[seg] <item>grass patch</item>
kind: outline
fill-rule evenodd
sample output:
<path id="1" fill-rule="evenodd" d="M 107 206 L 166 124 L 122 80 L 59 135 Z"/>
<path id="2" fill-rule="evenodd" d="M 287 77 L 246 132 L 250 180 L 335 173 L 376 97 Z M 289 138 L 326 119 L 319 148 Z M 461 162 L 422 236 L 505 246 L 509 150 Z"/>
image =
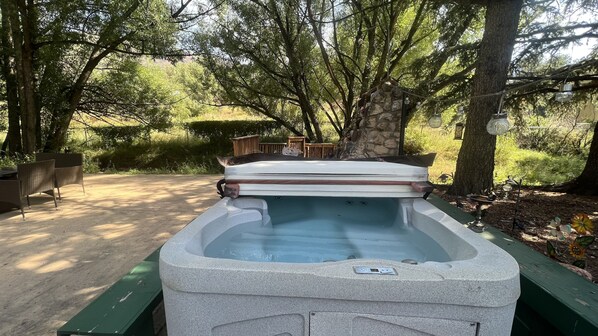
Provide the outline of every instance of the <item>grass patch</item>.
<path id="1" fill-rule="evenodd" d="M 509 176 L 523 179 L 524 185 L 545 185 L 562 183 L 571 180 L 580 174 L 586 162 L 586 158 L 579 156 L 558 156 L 538 151 L 518 148 L 513 134 L 498 136 L 495 157 L 495 166 L 494 177 L 495 183 L 501 183 Z M 454 173 L 459 150 L 461 146 L 461 141 L 453 139 L 453 134 L 449 130 L 441 128 L 437 129 L 423 128 L 423 131 L 419 131 L 419 127 L 415 127 L 411 131 L 408 127 L 407 137 L 417 136 L 419 144 L 424 148 L 424 152 L 434 152 L 438 154 L 434 164 L 429 170 L 430 180 L 436 183 L 440 183 L 439 176 L 443 173 Z"/>

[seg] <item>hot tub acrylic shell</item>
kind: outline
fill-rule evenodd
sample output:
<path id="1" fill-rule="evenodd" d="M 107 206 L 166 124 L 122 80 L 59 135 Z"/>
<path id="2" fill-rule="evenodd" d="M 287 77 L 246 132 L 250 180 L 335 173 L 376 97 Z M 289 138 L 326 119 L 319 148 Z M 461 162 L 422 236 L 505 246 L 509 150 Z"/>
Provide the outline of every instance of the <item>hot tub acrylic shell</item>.
<path id="1" fill-rule="evenodd" d="M 414 265 L 386 259 L 354 259 L 321 263 L 258 262 L 206 257 L 203 250 L 213 241 L 230 230 L 246 225 L 267 225 L 270 221 L 267 202 L 259 198 L 246 197 L 233 200 L 226 197 L 197 218 L 165 244 L 160 254 L 160 274 L 162 281 L 169 336 L 186 335 L 251 336 L 277 335 L 308 336 L 408 335 L 509 335 L 519 291 L 519 274 L 517 262 L 504 251 L 469 230 L 421 198 L 398 198 L 401 221 L 431 237 L 447 252 L 451 260 L 440 262 L 430 260 Z M 392 267 L 397 275 L 356 274 L 355 267 Z"/>

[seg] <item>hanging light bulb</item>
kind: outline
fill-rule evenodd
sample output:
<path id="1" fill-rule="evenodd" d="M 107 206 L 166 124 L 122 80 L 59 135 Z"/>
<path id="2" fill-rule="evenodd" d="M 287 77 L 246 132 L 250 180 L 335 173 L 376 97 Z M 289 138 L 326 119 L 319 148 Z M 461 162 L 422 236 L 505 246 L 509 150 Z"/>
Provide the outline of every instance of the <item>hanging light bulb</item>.
<path id="1" fill-rule="evenodd" d="M 488 133 L 494 135 L 500 135 L 504 134 L 510 130 L 510 124 L 507 118 L 507 114 L 504 112 L 500 112 L 502 113 L 497 113 L 493 115 L 491 120 L 488 123 L 486 127 Z"/>
<path id="2" fill-rule="evenodd" d="M 435 112 L 433 116 L 429 118 L 428 123 L 431 128 L 439 128 L 442 124 L 442 119 L 440 115 L 436 113 Z"/>
<path id="3" fill-rule="evenodd" d="M 555 100 L 558 102 L 567 102 L 571 100 L 573 96 L 573 92 L 571 92 L 573 87 L 573 83 L 566 83 L 562 85 L 561 91 L 556 93 L 555 96 Z"/>
<path id="4" fill-rule="evenodd" d="M 487 124 L 486 128 L 488 133 L 494 135 L 501 135 L 506 133 L 510 128 L 510 124 L 507 118 L 506 112 L 502 111 L 503 102 L 504 98 L 504 92 L 500 100 L 498 110 L 496 114 L 493 114 L 491 120 Z"/>
<path id="5" fill-rule="evenodd" d="M 439 113 L 438 112 L 438 104 L 436 101 L 434 108 L 434 113 L 428 120 L 428 125 L 432 128 L 439 128 L 442 124 L 442 119 Z"/>

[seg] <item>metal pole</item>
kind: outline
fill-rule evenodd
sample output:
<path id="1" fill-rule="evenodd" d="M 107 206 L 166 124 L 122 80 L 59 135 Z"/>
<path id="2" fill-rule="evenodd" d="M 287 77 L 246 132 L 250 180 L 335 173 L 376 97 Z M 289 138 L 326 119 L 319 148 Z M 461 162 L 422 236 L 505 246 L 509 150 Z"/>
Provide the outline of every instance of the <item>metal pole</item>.
<path id="1" fill-rule="evenodd" d="M 401 111 L 400 128 L 399 150 L 399 155 L 404 155 L 404 140 L 405 136 L 406 120 L 407 113 L 406 112 L 406 94 L 403 90 L 402 95 Z"/>

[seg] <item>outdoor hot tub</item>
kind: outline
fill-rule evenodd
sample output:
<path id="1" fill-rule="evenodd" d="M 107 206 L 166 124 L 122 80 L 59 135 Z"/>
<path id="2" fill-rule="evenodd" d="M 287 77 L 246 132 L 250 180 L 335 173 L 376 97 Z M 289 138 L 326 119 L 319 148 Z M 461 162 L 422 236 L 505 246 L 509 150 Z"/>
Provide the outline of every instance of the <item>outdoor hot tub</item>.
<path id="1" fill-rule="evenodd" d="M 160 267 L 169 336 L 188 335 L 251 336 L 458 335 L 509 335 L 519 291 L 519 266 L 510 255 L 460 224 L 424 199 L 429 190 L 427 182 L 427 168 L 384 162 L 336 161 L 264 161 L 229 167 L 225 170 L 226 191 L 235 198 L 225 197 L 169 240 L 161 250 Z"/>

